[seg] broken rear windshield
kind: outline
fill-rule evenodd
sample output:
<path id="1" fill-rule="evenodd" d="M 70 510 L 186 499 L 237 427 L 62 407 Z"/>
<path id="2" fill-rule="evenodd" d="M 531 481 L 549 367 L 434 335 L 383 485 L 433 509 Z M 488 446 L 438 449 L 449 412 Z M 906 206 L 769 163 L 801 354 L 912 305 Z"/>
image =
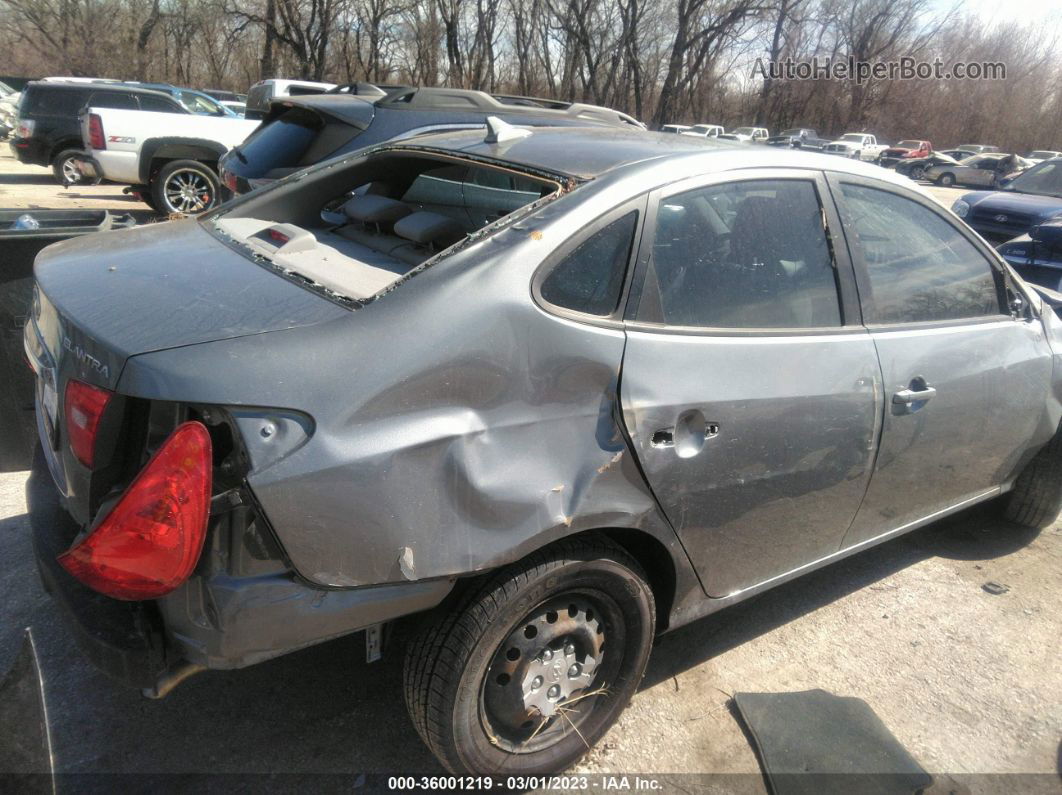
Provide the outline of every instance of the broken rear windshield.
<path id="1" fill-rule="evenodd" d="M 386 150 L 348 164 L 313 170 L 308 177 L 278 184 L 210 220 L 213 231 L 251 257 L 267 262 L 287 275 L 323 289 L 327 294 L 361 304 L 387 291 L 428 260 L 525 207 L 559 191 L 559 183 L 544 178 L 468 160 Z"/>

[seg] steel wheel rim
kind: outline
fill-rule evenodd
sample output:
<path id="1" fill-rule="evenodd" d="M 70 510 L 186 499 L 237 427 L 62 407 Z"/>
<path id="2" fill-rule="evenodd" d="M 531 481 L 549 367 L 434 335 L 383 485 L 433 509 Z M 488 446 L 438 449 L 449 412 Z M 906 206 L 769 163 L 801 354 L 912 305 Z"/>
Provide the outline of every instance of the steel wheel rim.
<path id="1" fill-rule="evenodd" d="M 209 207 L 213 200 L 213 188 L 205 176 L 198 172 L 188 169 L 176 171 L 168 177 L 164 185 L 164 195 L 167 207 L 170 211 L 185 214 L 189 214 L 201 212 Z"/>
<path id="2" fill-rule="evenodd" d="M 607 685 L 613 678 L 623 655 L 617 650 L 606 654 L 606 639 L 620 614 L 611 599 L 605 600 L 591 593 L 573 592 L 551 598 L 535 608 L 516 624 L 495 651 L 481 684 L 480 717 L 484 729 L 494 746 L 513 753 L 532 753 L 552 746 L 571 734 L 580 733 L 598 698 L 608 698 Z M 528 635 L 528 627 L 536 629 L 533 637 Z"/>
<path id="3" fill-rule="evenodd" d="M 80 172 L 77 171 L 73 158 L 69 157 L 62 161 L 61 166 L 61 170 L 64 177 L 68 183 L 76 183 L 80 181 L 81 177 Z"/>

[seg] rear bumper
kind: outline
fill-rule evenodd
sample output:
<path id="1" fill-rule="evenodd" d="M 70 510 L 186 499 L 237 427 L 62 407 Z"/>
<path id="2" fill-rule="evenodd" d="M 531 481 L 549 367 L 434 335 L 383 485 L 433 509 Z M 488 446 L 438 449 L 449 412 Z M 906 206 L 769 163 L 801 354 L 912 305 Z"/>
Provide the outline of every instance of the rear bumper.
<path id="1" fill-rule="evenodd" d="M 206 668 L 225 669 L 242 667 L 436 606 L 451 592 L 454 580 L 442 579 L 335 590 L 310 587 L 287 572 L 240 577 L 217 571 L 201 572 L 212 567 L 212 557 L 206 549 L 198 573 L 174 592 L 154 602 L 122 602 L 90 590 L 71 577 L 57 562 L 55 558 L 69 547 L 80 528 L 62 506 L 60 496 L 47 469 L 42 450 L 38 448 L 26 490 L 37 563 L 44 587 L 53 597 L 84 654 L 101 670 L 136 688 L 153 690 L 166 673 L 188 663 Z M 220 537 L 228 530 L 216 524 L 210 528 L 216 542 L 228 546 Z"/>
<path id="2" fill-rule="evenodd" d="M 48 159 L 39 152 L 39 147 L 34 145 L 34 140 L 15 137 L 8 142 L 11 150 L 15 158 L 21 163 L 25 164 L 46 166 L 50 165 Z"/>

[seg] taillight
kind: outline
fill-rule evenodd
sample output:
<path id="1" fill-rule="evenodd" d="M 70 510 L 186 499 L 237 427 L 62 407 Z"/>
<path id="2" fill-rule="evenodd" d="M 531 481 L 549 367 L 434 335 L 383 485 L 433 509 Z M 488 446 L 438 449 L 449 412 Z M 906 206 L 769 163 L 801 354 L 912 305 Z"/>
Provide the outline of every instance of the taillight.
<path id="1" fill-rule="evenodd" d="M 90 148 L 97 150 L 106 150 L 106 141 L 101 117 L 97 114 L 90 114 L 88 120 L 89 142 Z"/>
<path id="2" fill-rule="evenodd" d="M 66 386 L 64 412 L 70 449 L 79 462 L 90 469 L 93 465 L 96 438 L 100 422 L 113 393 L 107 390 L 99 388 L 71 379 Z"/>
<path id="3" fill-rule="evenodd" d="M 17 123 L 16 132 L 16 137 L 25 139 L 33 137 L 35 126 L 35 120 L 23 120 L 19 119 Z"/>
<path id="4" fill-rule="evenodd" d="M 230 191 L 235 194 L 237 191 L 237 178 L 235 173 L 222 169 L 223 182 Z"/>
<path id="5" fill-rule="evenodd" d="M 212 461 L 211 441 L 205 425 L 191 420 L 179 426 L 167 439 L 121 497 L 99 526 L 74 547 L 58 557 L 58 562 L 74 577 L 92 589 L 117 599 L 126 600 L 154 599 L 174 590 L 190 576 L 200 557 L 205 539 L 210 505 Z"/>

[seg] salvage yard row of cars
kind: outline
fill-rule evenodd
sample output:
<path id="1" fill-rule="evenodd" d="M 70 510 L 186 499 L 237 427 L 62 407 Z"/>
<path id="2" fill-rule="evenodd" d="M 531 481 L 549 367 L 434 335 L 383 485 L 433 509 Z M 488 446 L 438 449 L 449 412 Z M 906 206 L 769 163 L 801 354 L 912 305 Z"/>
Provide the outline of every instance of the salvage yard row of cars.
<path id="1" fill-rule="evenodd" d="M 227 151 L 152 129 L 150 115 L 186 122 L 179 111 L 144 111 L 154 89 L 105 87 L 141 109 L 88 102 L 77 119 L 88 146 L 75 163 L 100 178 L 119 165 L 166 210 L 183 207 L 195 217 L 70 239 L 41 251 L 22 344 L 34 374 L 38 439 L 27 493 L 39 572 L 89 657 L 119 680 L 162 695 L 196 672 L 243 667 L 363 629 L 373 656 L 398 620 L 410 629 L 402 663 L 406 708 L 422 740 L 452 773 L 531 776 L 566 769 L 609 730 L 639 686 L 655 636 L 974 504 L 994 500 L 1015 524 L 1044 528 L 1062 507 L 1062 322 L 1051 308 L 1052 291 L 1026 283 L 976 231 L 983 203 L 1061 201 L 1062 158 L 1043 161 L 995 192 L 969 195 L 948 212 L 908 178 L 857 157 L 827 157 L 795 143 L 821 140 L 809 129 L 783 132 L 784 146 L 741 146 L 715 136 L 648 133 L 635 119 L 605 107 L 442 89 L 352 87 L 273 101 L 259 127 Z M 167 179 L 206 160 L 214 183 Z M 1047 222 L 1026 244 L 1053 246 L 1061 228 Z M 846 139 L 845 151 L 880 146 L 866 136 Z M 1017 208 L 992 221 L 1017 233 Z M 215 207 L 220 184 L 237 197 Z"/>

